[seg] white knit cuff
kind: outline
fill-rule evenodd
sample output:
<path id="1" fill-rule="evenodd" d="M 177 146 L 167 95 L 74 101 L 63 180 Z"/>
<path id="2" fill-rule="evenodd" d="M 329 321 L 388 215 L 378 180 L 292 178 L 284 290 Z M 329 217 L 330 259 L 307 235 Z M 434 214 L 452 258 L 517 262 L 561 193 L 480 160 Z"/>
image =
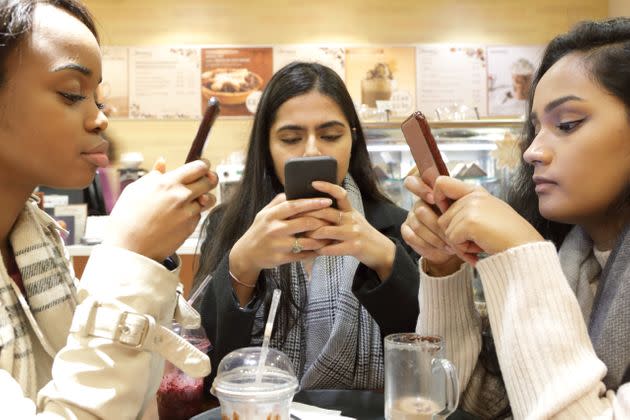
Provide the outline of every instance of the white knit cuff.
<path id="1" fill-rule="evenodd" d="M 513 248 L 480 261 L 477 265 L 484 289 L 492 331 L 503 375 L 514 413 L 517 418 L 546 418 L 591 392 L 606 372 L 603 363 L 597 359 L 592 347 L 578 302 L 563 273 L 555 247 L 551 242 L 536 242 Z"/>

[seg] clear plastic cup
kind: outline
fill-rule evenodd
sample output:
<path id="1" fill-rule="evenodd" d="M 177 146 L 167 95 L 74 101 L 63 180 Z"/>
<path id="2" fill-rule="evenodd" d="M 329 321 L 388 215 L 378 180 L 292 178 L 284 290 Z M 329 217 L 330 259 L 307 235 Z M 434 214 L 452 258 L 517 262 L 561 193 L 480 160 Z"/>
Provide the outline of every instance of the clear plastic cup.
<path id="1" fill-rule="evenodd" d="M 194 378 L 189 376 L 171 363 L 166 360 L 165 368 L 161 383 L 157 393 L 157 397 L 158 411 L 160 419 L 177 420 L 185 420 L 204 411 L 205 405 L 204 386 L 203 382 L 204 378 Z M 211 348 L 211 344 L 207 337 L 202 327 L 195 329 L 188 329 L 182 328 L 178 323 L 173 323 L 173 331 L 184 338 L 202 352 L 207 353 Z"/>
<path id="2" fill-rule="evenodd" d="M 223 420 L 289 420 L 289 411 L 291 402 L 299 386 L 290 361 L 285 354 L 277 350 L 269 348 L 265 355 L 260 347 L 249 347 L 233 351 L 223 358 L 217 370 L 217 375 L 213 383 L 211 391 L 219 400 Z M 258 374 L 259 362 L 263 357 L 262 372 Z"/>

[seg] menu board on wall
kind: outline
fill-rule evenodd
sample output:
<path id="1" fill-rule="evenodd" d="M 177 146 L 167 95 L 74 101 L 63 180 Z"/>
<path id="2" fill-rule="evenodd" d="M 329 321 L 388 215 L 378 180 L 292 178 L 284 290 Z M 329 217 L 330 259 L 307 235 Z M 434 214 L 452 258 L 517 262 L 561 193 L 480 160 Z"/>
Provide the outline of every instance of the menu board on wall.
<path id="1" fill-rule="evenodd" d="M 488 60 L 488 116 L 520 116 L 526 114 L 527 100 L 534 73 L 540 62 L 544 50 L 544 46 L 495 46 L 487 48 Z"/>
<path id="2" fill-rule="evenodd" d="M 388 109 L 396 116 L 407 116 L 415 106 L 415 78 L 416 70 L 414 52 L 414 47 L 366 47 L 364 48 L 347 48 L 346 53 L 346 84 L 355 103 L 363 107 L 382 109 Z"/>
<path id="3" fill-rule="evenodd" d="M 131 118 L 200 118 L 199 97 L 200 93 L 198 83 L 200 71 L 199 48 L 157 47 L 155 48 L 133 48 L 129 49 L 130 75 L 130 107 L 129 114 Z"/>
<path id="4" fill-rule="evenodd" d="M 482 46 L 419 45 L 417 49 L 417 98 L 418 108 L 430 119 L 476 119 L 475 107 L 480 116 L 485 116 L 487 112 L 486 79 L 486 51 Z"/>
<path id="5" fill-rule="evenodd" d="M 331 68 L 343 79 L 345 79 L 345 52 L 344 48 L 338 47 L 328 47 L 308 45 L 290 45 L 286 46 L 273 47 L 273 61 L 274 73 L 286 65 L 294 61 L 316 62 Z"/>
<path id="6" fill-rule="evenodd" d="M 128 47 L 120 47 L 106 46 L 102 48 L 103 81 L 100 86 L 100 92 L 101 96 L 98 100 L 104 104 L 109 115 L 113 117 L 129 117 L 129 82 L 128 59 Z"/>
<path id="7" fill-rule="evenodd" d="M 254 114 L 264 87 L 271 77 L 273 72 L 273 57 L 272 48 L 203 48 L 201 52 L 201 61 L 202 65 L 201 82 L 202 110 L 205 110 L 205 104 L 211 96 L 217 97 L 221 104 L 221 116 L 245 116 Z"/>

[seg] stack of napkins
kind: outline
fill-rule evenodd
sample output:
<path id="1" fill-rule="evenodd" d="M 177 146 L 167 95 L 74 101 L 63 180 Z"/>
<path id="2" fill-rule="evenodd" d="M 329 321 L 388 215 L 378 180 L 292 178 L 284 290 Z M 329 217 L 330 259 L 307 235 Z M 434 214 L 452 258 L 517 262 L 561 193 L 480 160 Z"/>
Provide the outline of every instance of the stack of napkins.
<path id="1" fill-rule="evenodd" d="M 290 409 L 290 413 L 293 418 L 297 417 L 301 420 L 354 420 L 354 418 L 341 415 L 341 411 L 325 409 L 313 406 L 295 402 L 292 402 Z"/>

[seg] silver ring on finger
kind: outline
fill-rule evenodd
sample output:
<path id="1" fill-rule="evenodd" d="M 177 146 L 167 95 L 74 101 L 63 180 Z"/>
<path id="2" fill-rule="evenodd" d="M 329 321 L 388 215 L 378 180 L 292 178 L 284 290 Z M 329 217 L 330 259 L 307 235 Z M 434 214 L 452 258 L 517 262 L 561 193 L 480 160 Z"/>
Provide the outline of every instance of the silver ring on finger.
<path id="1" fill-rule="evenodd" d="M 304 248 L 303 247 L 299 242 L 298 238 L 296 237 L 295 237 L 291 250 L 292 253 L 297 254 L 301 253 L 302 252 Z"/>

